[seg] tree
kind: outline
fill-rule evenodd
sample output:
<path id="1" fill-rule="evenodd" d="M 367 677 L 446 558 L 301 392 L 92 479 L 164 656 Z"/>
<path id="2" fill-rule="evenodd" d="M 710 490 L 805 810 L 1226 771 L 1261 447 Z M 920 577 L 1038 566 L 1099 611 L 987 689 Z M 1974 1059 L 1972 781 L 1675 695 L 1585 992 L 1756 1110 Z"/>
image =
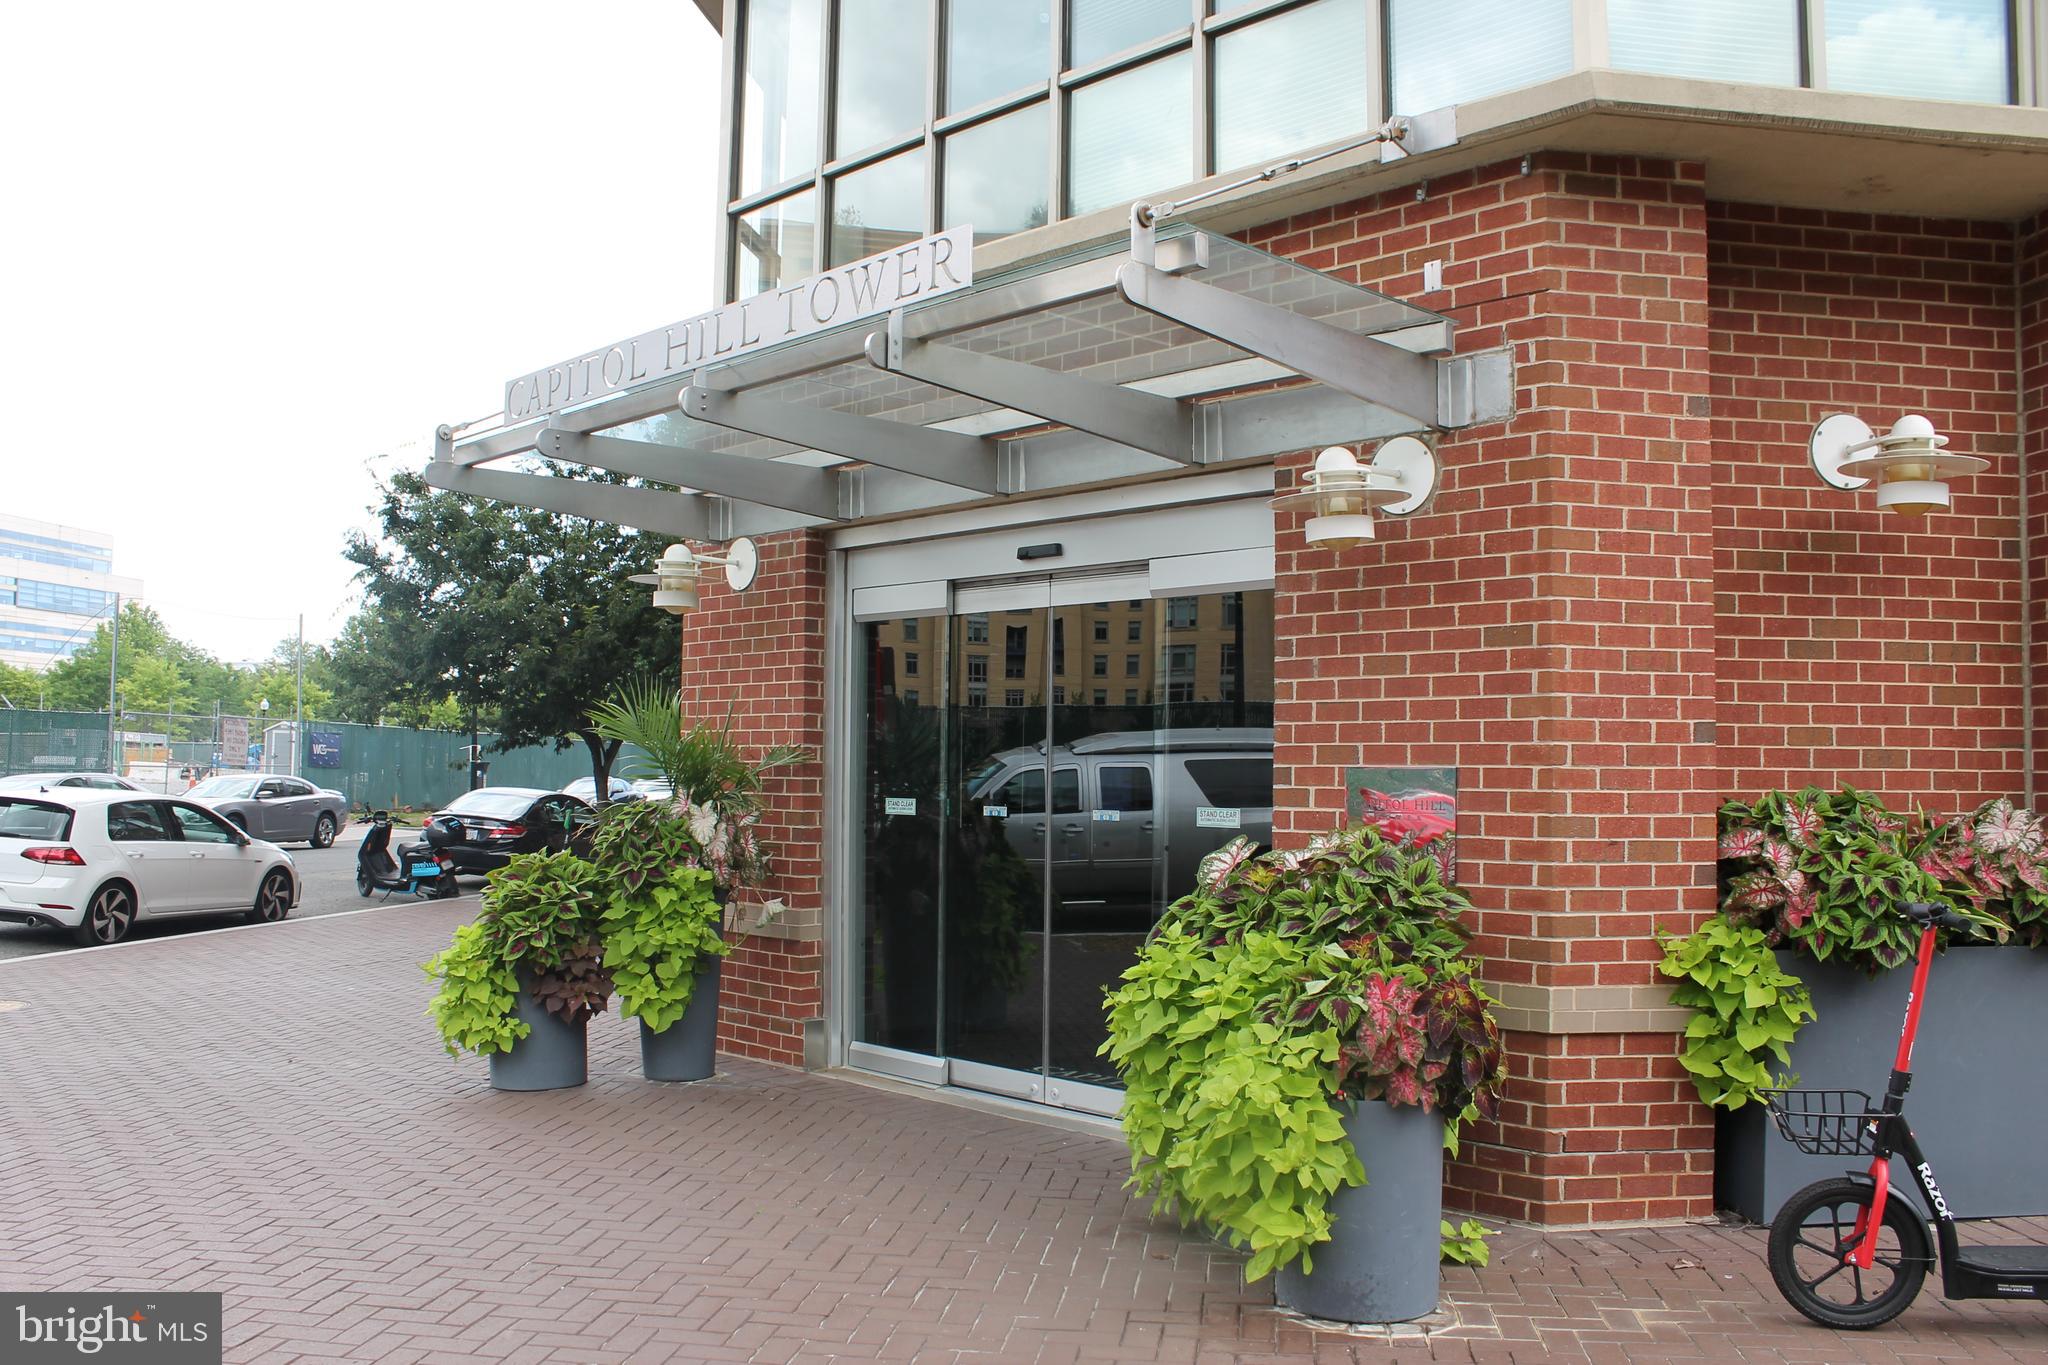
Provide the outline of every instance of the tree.
<path id="1" fill-rule="evenodd" d="M 11 708 L 30 709 L 38 706 L 44 684 L 44 675 L 34 670 L 0 662 L 0 709 Z"/>
<path id="2" fill-rule="evenodd" d="M 655 538 L 627 529 L 434 490 L 417 474 L 400 471 L 384 486 L 377 509 L 381 538 L 352 533 L 345 553 L 359 568 L 369 605 L 345 630 L 332 658 L 338 696 L 357 701 L 379 695 L 399 704 L 430 707 L 452 696 L 477 728 L 481 716 L 495 716 L 498 752 L 550 740 L 561 751 L 580 739 L 589 751 L 598 792 L 605 793 L 620 742 L 604 738 L 589 717 L 590 709 L 624 679 L 673 673 L 680 657 L 680 627 L 673 618 L 648 610 L 644 591 L 625 581 L 628 574 L 644 571 L 663 549 Z"/>

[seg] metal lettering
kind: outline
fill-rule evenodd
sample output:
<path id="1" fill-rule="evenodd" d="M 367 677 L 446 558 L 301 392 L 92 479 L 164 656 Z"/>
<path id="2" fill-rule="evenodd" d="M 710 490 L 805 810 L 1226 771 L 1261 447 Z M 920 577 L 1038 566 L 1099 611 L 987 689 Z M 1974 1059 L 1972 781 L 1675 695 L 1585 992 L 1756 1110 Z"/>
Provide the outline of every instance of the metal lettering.
<path id="1" fill-rule="evenodd" d="M 933 259 L 932 269 L 934 285 L 939 272 L 943 271 L 950 282 L 960 283 L 946 264 L 952 259 L 953 243 L 951 237 L 942 236 L 932 239 Z"/>
<path id="2" fill-rule="evenodd" d="M 607 387 L 615 387 L 623 381 L 627 366 L 625 354 L 619 346 L 613 346 L 606 351 L 603 358 L 601 373 Z"/>
<path id="3" fill-rule="evenodd" d="M 808 310 L 813 320 L 822 326 L 832 321 L 839 308 L 840 292 L 837 276 L 820 276 L 810 284 Z M 829 284 L 832 288 L 832 302 L 821 312 L 817 303 L 824 287 Z"/>

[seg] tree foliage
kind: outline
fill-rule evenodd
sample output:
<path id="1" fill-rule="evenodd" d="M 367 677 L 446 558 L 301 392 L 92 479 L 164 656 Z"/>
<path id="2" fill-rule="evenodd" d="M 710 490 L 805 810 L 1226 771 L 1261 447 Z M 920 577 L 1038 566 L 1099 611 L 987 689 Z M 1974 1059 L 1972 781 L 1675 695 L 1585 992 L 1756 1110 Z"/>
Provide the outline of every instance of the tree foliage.
<path id="1" fill-rule="evenodd" d="M 205 714 L 254 715 L 268 699 L 272 718 L 290 718 L 295 706 L 297 638 L 282 639 L 268 659 L 251 668 L 232 665 L 173 635 L 152 607 L 131 601 L 121 608 L 118 647 L 117 701 L 123 711 L 132 714 Z M 80 711 L 103 711 L 107 705 L 109 664 L 116 647 L 111 624 L 103 621 L 70 658 L 57 662 L 43 675 L 28 674 L 13 686 L 0 686 L 15 706 Z M 328 651 L 315 644 L 305 646 L 304 712 L 308 719 L 335 717 Z"/>

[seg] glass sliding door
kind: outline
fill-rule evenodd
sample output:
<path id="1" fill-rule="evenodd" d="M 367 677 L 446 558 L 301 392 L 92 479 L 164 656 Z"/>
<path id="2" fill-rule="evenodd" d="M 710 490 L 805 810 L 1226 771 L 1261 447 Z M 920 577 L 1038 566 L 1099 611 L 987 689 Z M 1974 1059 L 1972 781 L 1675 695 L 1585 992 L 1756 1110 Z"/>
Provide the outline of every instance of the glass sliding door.
<path id="1" fill-rule="evenodd" d="M 1114 1109 L 1116 1075 L 1096 1053 L 1105 1036 L 1102 1002 L 1166 907 L 1191 889 L 1200 857 L 1241 834 L 1268 845 L 1272 818 L 1272 593 L 1266 590 L 1152 598 L 1141 572 L 955 586 L 952 614 L 864 625 L 862 996 L 858 1040 L 944 1059 L 954 1083 L 1094 1110 Z"/>

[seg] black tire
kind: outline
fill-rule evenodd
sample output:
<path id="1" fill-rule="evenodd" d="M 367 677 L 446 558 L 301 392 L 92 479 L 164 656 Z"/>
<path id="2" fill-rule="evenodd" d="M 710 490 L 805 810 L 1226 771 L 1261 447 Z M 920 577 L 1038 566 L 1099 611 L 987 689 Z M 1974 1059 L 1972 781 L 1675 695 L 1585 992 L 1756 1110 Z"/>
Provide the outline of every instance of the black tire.
<path id="1" fill-rule="evenodd" d="M 371 897 L 375 892 L 377 888 L 367 875 L 359 870 L 356 876 L 356 886 L 360 896 L 366 899 Z"/>
<path id="2" fill-rule="evenodd" d="M 259 887 L 255 903 L 245 917 L 251 923 L 279 923 L 288 916 L 291 906 L 291 884 L 289 875 L 283 869 L 274 869 L 264 877 Z"/>
<path id="3" fill-rule="evenodd" d="M 448 899 L 456 897 L 460 892 L 457 877 L 452 873 L 444 873 L 438 880 L 438 886 L 435 899 Z"/>
<path id="4" fill-rule="evenodd" d="M 1795 1309 L 1816 1323 L 1840 1329 L 1865 1330 L 1890 1322 L 1908 1307 L 1921 1289 L 1931 1257 L 1926 1226 L 1910 1201 L 1895 1192 L 1888 1198 L 1873 1266 L 1868 1272 L 1841 1263 L 1841 1249 L 1851 1240 L 1858 1215 L 1872 1202 L 1873 1186 L 1845 1177 L 1815 1182 L 1796 1193 L 1782 1207 L 1771 1227 L 1767 1261 L 1780 1292 Z"/>
<path id="5" fill-rule="evenodd" d="M 334 844 L 337 832 L 337 826 L 333 816 L 323 812 L 317 819 L 310 843 L 314 849 L 329 849 Z"/>
<path id="6" fill-rule="evenodd" d="M 136 906 L 133 892 L 124 884 L 112 883 L 99 889 L 93 896 L 79 925 L 72 929 L 74 940 L 82 946 L 101 946 L 120 942 L 126 937 L 135 920 Z"/>
<path id="7" fill-rule="evenodd" d="M 248 817 L 242 813 L 231 813 L 226 817 L 230 822 L 245 834 L 249 833 L 248 826 Z"/>

